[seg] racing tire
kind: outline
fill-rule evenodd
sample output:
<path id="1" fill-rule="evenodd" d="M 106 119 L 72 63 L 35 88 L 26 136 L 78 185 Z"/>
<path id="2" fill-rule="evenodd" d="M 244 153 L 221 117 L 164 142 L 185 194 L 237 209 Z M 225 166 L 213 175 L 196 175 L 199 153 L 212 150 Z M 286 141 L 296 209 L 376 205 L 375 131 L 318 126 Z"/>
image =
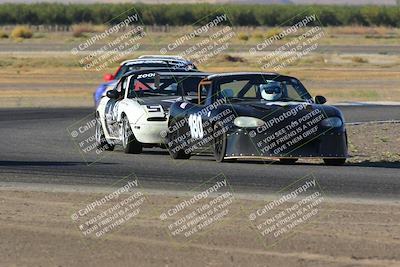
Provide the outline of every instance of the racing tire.
<path id="1" fill-rule="evenodd" d="M 138 141 L 136 139 L 131 129 L 128 119 L 125 116 L 122 120 L 122 144 L 124 152 L 128 154 L 138 154 L 142 153 L 143 149 L 143 145 Z"/>
<path id="2" fill-rule="evenodd" d="M 346 158 L 324 158 L 323 160 L 326 165 L 331 166 L 339 166 L 343 165 L 346 161 Z"/>
<path id="3" fill-rule="evenodd" d="M 215 160 L 218 162 L 234 162 L 237 160 L 235 159 L 225 159 L 226 150 L 227 144 L 227 136 L 226 132 L 223 132 L 223 134 L 216 134 L 219 133 L 222 129 L 222 127 L 220 123 L 216 123 L 214 126 L 213 147 Z"/>
<path id="4" fill-rule="evenodd" d="M 106 138 L 104 132 L 100 119 L 100 118 L 97 114 L 96 118 L 95 131 L 95 135 L 96 145 L 97 149 L 107 151 L 113 151 L 116 145 L 108 143 Z"/>
<path id="5" fill-rule="evenodd" d="M 295 164 L 298 160 L 298 158 L 280 158 L 279 161 L 279 163 L 287 165 L 291 165 Z"/>
<path id="6" fill-rule="evenodd" d="M 173 159 L 189 159 L 191 156 L 191 154 L 187 154 L 182 150 L 176 151 L 178 152 L 173 152 L 169 150 L 168 149 L 169 153 Z"/>
<path id="7" fill-rule="evenodd" d="M 172 151 L 172 148 L 167 145 L 169 144 L 165 144 L 171 157 L 174 159 L 189 159 L 191 156 L 191 154 L 186 154 L 183 149 L 176 151 Z M 171 141 L 175 140 L 179 137 L 179 133 L 178 130 L 177 130 L 172 133 L 169 133 L 168 136 L 167 140 Z"/>

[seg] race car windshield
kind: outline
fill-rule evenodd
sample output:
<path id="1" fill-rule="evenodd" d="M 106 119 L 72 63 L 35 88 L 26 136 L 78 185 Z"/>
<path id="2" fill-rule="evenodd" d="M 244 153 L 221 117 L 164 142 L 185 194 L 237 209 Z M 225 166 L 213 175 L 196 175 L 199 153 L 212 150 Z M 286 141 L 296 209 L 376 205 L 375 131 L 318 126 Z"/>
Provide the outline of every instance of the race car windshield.
<path id="1" fill-rule="evenodd" d="M 218 90 L 218 98 L 225 98 L 231 101 L 253 100 L 276 101 L 297 101 L 304 102 L 310 99 L 310 95 L 301 83 L 297 79 L 280 77 L 279 79 L 266 79 L 258 77 L 256 78 L 250 78 L 236 79 L 220 82 Z"/>
<path id="2" fill-rule="evenodd" d="M 142 97 L 161 96 L 181 96 L 182 92 L 187 95 L 191 92 L 196 92 L 197 87 L 202 78 L 203 77 L 184 77 L 168 76 L 170 77 L 159 76 L 149 73 L 149 75 L 144 77 L 139 75 L 140 78 L 132 79 L 129 86 L 128 98 Z"/>

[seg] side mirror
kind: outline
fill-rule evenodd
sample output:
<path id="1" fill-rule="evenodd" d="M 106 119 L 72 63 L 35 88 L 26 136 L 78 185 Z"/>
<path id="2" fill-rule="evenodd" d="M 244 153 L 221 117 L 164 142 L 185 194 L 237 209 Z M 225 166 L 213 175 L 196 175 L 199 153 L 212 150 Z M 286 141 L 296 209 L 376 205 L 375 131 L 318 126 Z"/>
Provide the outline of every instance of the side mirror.
<path id="1" fill-rule="evenodd" d="M 108 90 L 106 94 L 108 98 L 115 99 L 119 98 L 120 95 L 118 91 L 114 90 L 110 90 L 109 92 Z"/>
<path id="2" fill-rule="evenodd" d="M 318 96 L 320 95 L 316 96 L 315 97 L 315 103 L 318 104 L 323 104 L 327 102 L 326 98 L 323 96 Z"/>
<path id="3" fill-rule="evenodd" d="M 111 81 L 115 79 L 114 75 L 110 74 L 105 74 L 103 78 L 105 82 Z"/>

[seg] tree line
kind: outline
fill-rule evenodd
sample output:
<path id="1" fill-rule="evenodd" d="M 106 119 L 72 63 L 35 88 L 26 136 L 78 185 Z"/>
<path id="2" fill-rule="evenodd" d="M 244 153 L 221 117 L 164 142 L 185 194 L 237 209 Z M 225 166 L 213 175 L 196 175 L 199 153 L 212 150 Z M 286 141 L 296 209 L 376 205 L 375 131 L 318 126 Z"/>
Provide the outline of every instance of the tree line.
<path id="1" fill-rule="evenodd" d="M 48 3 L 36 3 L 34 4 L 0 4 L 0 25 L 17 24 L 46 25 L 69 25 L 82 23 L 105 24 L 116 24 L 122 21 L 130 14 L 137 13 L 142 23 L 146 25 L 170 25 L 174 26 L 200 24 L 212 16 L 220 14 L 227 14 L 229 19 L 227 23 L 237 26 L 288 26 L 301 17 L 316 14 L 319 20 L 318 24 L 325 26 L 341 26 L 348 25 L 400 27 L 400 6 L 360 6 L 286 5 L 260 5 L 250 4 L 238 5 L 232 4 L 222 5 L 200 4 L 158 4 L 154 5 L 136 4 L 70 4 Z"/>

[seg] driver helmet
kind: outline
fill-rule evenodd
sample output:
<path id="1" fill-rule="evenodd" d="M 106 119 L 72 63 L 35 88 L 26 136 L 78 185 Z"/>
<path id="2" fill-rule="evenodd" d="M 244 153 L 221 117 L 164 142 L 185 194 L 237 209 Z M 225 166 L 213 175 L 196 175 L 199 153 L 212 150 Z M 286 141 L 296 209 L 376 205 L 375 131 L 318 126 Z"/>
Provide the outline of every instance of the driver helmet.
<path id="1" fill-rule="evenodd" d="M 270 101 L 278 100 L 282 95 L 282 89 L 279 82 L 270 82 L 266 84 L 261 84 L 260 87 L 261 95 L 263 99 Z"/>

